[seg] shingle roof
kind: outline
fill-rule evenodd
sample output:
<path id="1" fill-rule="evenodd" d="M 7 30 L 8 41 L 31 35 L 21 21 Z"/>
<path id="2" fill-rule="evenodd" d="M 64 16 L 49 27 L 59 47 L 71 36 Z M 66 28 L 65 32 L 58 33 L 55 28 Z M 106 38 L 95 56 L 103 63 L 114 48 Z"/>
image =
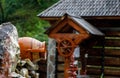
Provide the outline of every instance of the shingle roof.
<path id="1" fill-rule="evenodd" d="M 82 27 L 83 28 L 87 31 L 89 31 L 87 32 L 94 35 L 98 35 L 103 36 L 104 34 L 99 30 L 95 27 L 82 18 L 80 16 L 80 18 L 72 16 L 68 15 L 70 14 L 66 14 L 62 17 L 60 18 L 65 18 L 58 22 L 61 23 L 62 20 L 66 19 L 65 16 L 66 16 L 70 19 L 71 19 L 80 26 L 80 29 Z M 57 25 L 50 27 L 46 32 L 48 35 Z"/>
<path id="2" fill-rule="evenodd" d="M 72 20 L 76 21 L 79 25 L 85 29 L 90 33 L 94 35 L 102 35 L 100 36 L 104 35 L 102 32 L 89 23 L 82 18 L 71 17 Z"/>
<path id="3" fill-rule="evenodd" d="M 43 17 L 60 17 L 64 15 L 66 13 L 73 14 L 77 16 L 120 16 L 120 0 L 61 0 L 59 1 L 55 4 L 41 13 L 39 14 L 38 15 L 38 16 Z"/>

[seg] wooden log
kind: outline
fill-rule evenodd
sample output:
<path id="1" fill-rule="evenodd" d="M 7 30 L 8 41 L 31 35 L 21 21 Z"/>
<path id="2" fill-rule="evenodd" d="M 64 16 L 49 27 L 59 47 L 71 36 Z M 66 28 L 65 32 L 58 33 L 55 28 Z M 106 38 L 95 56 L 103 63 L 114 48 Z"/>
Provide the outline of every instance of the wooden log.
<path id="1" fill-rule="evenodd" d="M 120 57 L 120 49 L 105 49 L 104 53 L 105 51 L 105 56 L 116 57 Z M 88 56 L 101 56 L 102 52 L 102 49 L 98 48 L 99 49 L 89 49 L 87 53 L 88 53 Z"/>
<path id="2" fill-rule="evenodd" d="M 104 76 L 104 78 L 120 78 L 119 76 Z"/>
<path id="3" fill-rule="evenodd" d="M 104 62 L 105 66 L 114 66 L 119 67 L 120 65 L 120 58 L 118 57 L 105 57 L 105 58 Z M 89 57 L 87 60 L 87 65 L 97 65 L 101 66 L 102 61 L 100 57 Z"/>
<path id="4" fill-rule="evenodd" d="M 106 36 L 107 36 L 116 37 L 114 36 L 120 37 L 120 31 L 115 31 L 111 32 L 113 31 L 107 31 L 109 32 L 105 32 Z"/>
<path id="5" fill-rule="evenodd" d="M 58 64 L 58 66 L 57 71 L 60 72 L 64 72 L 64 64 Z"/>
<path id="6" fill-rule="evenodd" d="M 120 50 L 118 49 L 105 49 L 105 56 L 118 57 L 120 57 Z"/>
<path id="7" fill-rule="evenodd" d="M 64 57 L 59 55 L 58 58 L 57 62 L 60 64 L 61 62 L 61 64 L 64 63 L 65 59 Z"/>
<path id="8" fill-rule="evenodd" d="M 64 77 L 64 73 L 58 73 L 57 76 L 57 78 L 63 78 Z"/>
<path id="9" fill-rule="evenodd" d="M 100 76 L 101 75 L 101 71 L 100 68 L 91 67 L 87 67 L 87 75 L 99 75 Z"/>
<path id="10" fill-rule="evenodd" d="M 120 78 L 119 76 L 104 76 L 104 78 Z M 90 78 L 100 78 L 100 75 L 90 75 Z"/>
<path id="11" fill-rule="evenodd" d="M 116 69 L 112 68 L 108 68 L 106 67 L 104 72 L 106 73 L 104 73 L 106 77 L 107 76 L 111 76 L 120 77 L 120 69 L 114 68 Z M 87 67 L 87 74 L 90 75 L 99 75 L 100 76 L 101 75 L 101 71 L 100 68 L 94 67 Z"/>
<path id="12" fill-rule="evenodd" d="M 120 78 L 120 68 L 114 67 L 115 68 L 111 67 L 108 67 L 110 68 L 106 67 L 105 70 L 105 75 L 110 76 L 119 76 Z"/>
<path id="13" fill-rule="evenodd" d="M 105 44 L 105 46 L 109 46 L 118 47 L 120 46 L 120 39 L 106 39 Z"/>
<path id="14" fill-rule="evenodd" d="M 39 62 L 38 60 L 39 70 L 37 71 L 46 73 L 47 71 L 47 63 L 46 65 L 47 61 L 45 60 L 40 60 Z"/>
<path id="15" fill-rule="evenodd" d="M 92 48 L 87 51 L 88 56 L 101 56 L 102 50 L 103 49 L 94 49 Z"/>
<path id="16" fill-rule="evenodd" d="M 47 70 L 47 66 L 45 65 L 39 65 L 39 71 L 42 72 L 46 72 Z"/>
<path id="17" fill-rule="evenodd" d="M 47 74 L 43 72 L 40 72 L 39 78 L 47 78 Z"/>
<path id="18" fill-rule="evenodd" d="M 87 65 L 97 65 L 101 66 L 101 62 L 102 62 L 100 57 L 98 58 L 97 58 L 93 56 L 92 57 L 88 57 L 87 61 Z"/>

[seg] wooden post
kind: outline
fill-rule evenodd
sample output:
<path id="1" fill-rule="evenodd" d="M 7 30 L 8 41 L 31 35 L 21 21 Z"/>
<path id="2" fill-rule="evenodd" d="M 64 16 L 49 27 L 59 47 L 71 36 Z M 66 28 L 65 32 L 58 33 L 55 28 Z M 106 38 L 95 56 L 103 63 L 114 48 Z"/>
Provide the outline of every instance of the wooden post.
<path id="1" fill-rule="evenodd" d="M 105 54 L 104 52 L 105 48 L 105 37 L 102 37 L 101 41 L 102 39 L 102 53 L 101 54 L 102 58 L 102 62 L 101 65 L 102 63 L 101 68 L 101 77 L 104 78 L 104 64 L 105 60 L 104 62 L 105 58 L 104 60 Z"/>
<path id="2" fill-rule="evenodd" d="M 69 76 L 69 75 L 68 71 L 70 62 L 70 58 L 66 57 L 65 60 L 64 73 L 64 78 L 68 78 Z"/>
<path id="3" fill-rule="evenodd" d="M 85 56 L 86 50 L 82 47 L 80 47 L 80 54 L 81 66 L 80 74 L 82 75 L 86 75 L 86 60 Z"/>

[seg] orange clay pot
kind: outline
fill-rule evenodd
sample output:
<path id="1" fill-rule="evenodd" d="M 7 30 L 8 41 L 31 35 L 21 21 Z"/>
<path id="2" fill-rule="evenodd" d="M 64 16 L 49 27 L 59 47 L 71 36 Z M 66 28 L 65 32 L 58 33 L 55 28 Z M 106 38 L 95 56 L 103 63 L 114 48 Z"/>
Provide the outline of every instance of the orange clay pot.
<path id="1" fill-rule="evenodd" d="M 39 40 L 29 37 L 22 37 L 18 39 L 18 41 L 20 48 L 20 53 L 21 59 L 23 59 L 30 58 L 28 59 L 33 60 L 32 56 L 33 58 L 33 55 L 32 54 L 37 52 L 38 53 L 45 53 L 46 51 L 46 46 L 45 42 L 40 42 Z M 36 56 L 35 55 L 35 57 L 36 57 Z"/>

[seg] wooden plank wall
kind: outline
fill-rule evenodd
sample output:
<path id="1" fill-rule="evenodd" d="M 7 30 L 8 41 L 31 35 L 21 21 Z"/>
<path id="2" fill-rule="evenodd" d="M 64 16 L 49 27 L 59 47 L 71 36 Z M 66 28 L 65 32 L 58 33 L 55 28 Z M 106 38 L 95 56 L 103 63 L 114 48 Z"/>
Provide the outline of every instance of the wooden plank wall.
<path id="1" fill-rule="evenodd" d="M 99 38 L 91 38 L 91 44 L 89 41 L 89 45 L 92 47 L 87 48 L 86 54 L 87 52 L 88 56 L 86 63 L 87 74 L 92 76 L 96 78 L 99 78 L 101 74 L 101 65 L 104 64 L 104 70 L 105 78 L 120 78 L 120 31 L 105 30 L 103 31 L 105 34 L 104 50 L 103 52 L 102 44 L 103 40 L 98 37 Z M 102 54 L 104 51 L 104 59 L 102 58 Z M 104 63 L 101 62 L 104 61 Z"/>
<path id="2" fill-rule="evenodd" d="M 39 74 L 39 78 L 47 78 L 47 60 L 41 60 L 38 62 L 39 68 L 38 72 Z"/>

